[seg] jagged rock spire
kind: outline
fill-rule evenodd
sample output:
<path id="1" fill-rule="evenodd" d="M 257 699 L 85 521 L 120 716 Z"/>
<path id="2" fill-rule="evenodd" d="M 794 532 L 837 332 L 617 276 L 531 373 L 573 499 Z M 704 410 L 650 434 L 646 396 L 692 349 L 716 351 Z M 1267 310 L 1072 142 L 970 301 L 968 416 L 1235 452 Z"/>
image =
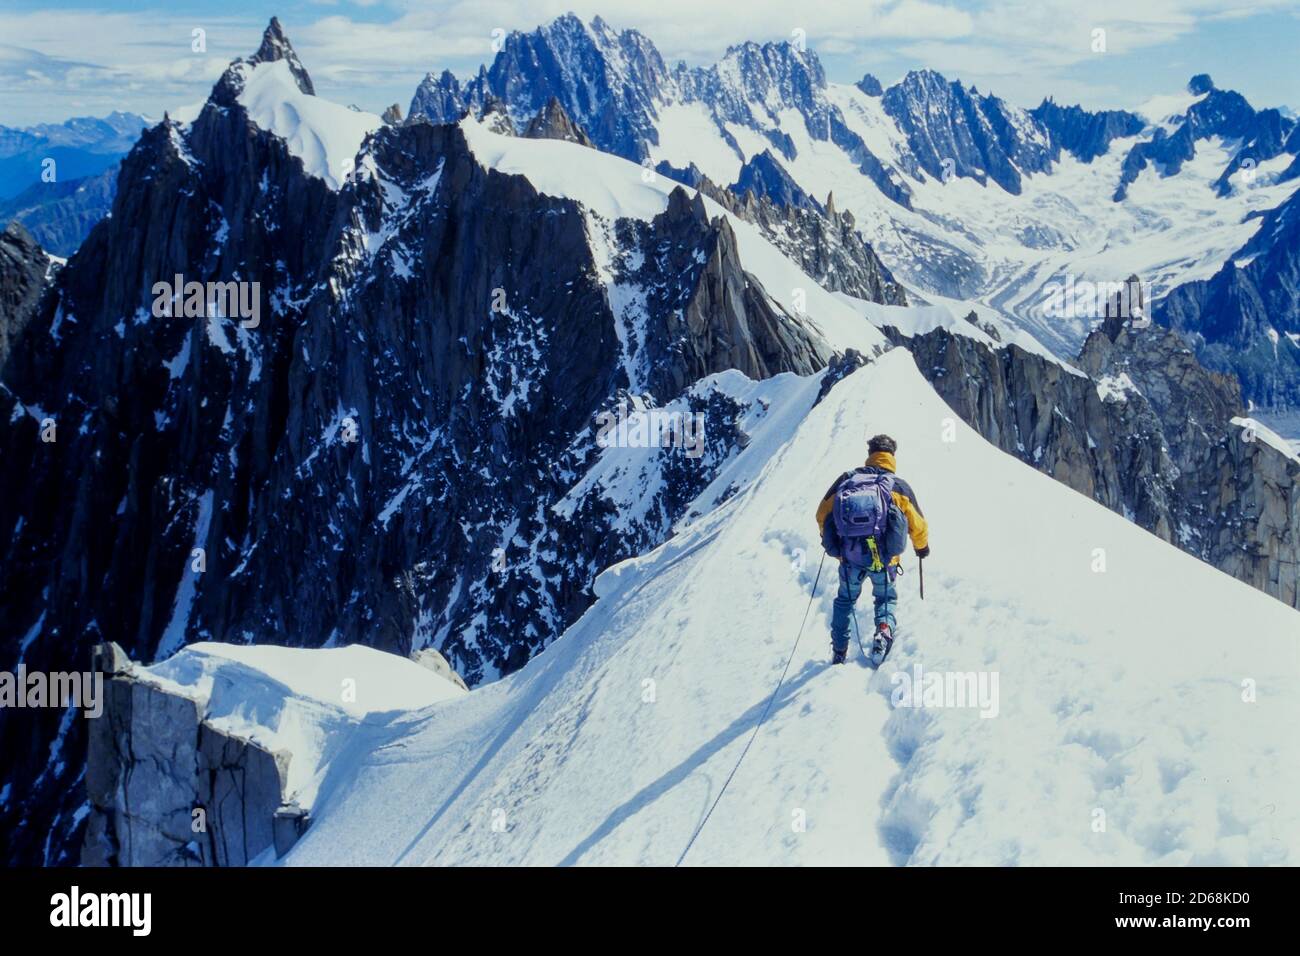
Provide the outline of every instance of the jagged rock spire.
<path id="1" fill-rule="evenodd" d="M 242 93 L 247 74 L 251 68 L 262 64 L 283 61 L 287 63 L 291 74 L 300 91 L 308 95 L 315 95 L 313 83 L 284 32 L 278 18 L 273 17 L 265 30 L 258 50 L 250 57 L 236 59 L 231 63 L 213 89 L 211 100 L 221 106 L 231 106 Z"/>
<path id="2" fill-rule="evenodd" d="M 310 77 L 298 58 L 277 17 L 272 17 L 263 35 L 261 45 L 255 54 L 245 62 L 255 64 L 274 62 L 282 60 L 286 61 L 299 88 L 304 94 L 315 95 L 314 87 Z"/>

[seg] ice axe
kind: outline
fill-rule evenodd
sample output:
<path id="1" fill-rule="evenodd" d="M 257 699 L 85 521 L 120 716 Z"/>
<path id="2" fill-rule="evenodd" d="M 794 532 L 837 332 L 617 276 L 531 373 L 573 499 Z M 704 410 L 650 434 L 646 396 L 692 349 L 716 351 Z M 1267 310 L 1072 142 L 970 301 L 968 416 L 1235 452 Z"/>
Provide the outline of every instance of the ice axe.
<path id="1" fill-rule="evenodd" d="M 924 601 L 924 591 L 923 558 L 918 557 L 918 577 L 919 583 L 920 599 Z"/>

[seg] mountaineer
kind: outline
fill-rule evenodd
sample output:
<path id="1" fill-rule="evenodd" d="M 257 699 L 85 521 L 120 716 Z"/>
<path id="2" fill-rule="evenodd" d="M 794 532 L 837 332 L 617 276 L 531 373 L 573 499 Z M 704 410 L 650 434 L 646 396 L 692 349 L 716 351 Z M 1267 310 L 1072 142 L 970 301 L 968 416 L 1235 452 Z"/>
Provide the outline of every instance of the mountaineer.
<path id="1" fill-rule="evenodd" d="M 882 434 L 870 438 L 866 465 L 840 475 L 823 498 L 815 514 L 825 551 L 840 560 L 839 591 L 833 603 L 832 626 L 833 664 L 844 663 L 848 647 L 850 618 L 865 580 L 870 577 L 874 602 L 875 631 L 870 656 L 876 667 L 888 656 L 894 641 L 896 592 L 895 581 L 908 536 L 919 560 L 929 556 L 927 523 L 910 485 L 895 474 L 897 442 L 889 436 Z"/>

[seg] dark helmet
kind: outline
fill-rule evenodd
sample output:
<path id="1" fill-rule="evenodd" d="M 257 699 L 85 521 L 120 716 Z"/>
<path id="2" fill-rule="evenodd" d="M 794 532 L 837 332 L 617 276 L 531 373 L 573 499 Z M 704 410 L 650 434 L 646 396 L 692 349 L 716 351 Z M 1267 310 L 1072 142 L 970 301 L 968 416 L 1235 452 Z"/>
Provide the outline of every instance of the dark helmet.
<path id="1" fill-rule="evenodd" d="M 884 434 L 877 434 L 869 440 L 869 453 L 884 452 L 892 454 L 896 452 L 897 448 L 897 442 L 891 437 Z"/>

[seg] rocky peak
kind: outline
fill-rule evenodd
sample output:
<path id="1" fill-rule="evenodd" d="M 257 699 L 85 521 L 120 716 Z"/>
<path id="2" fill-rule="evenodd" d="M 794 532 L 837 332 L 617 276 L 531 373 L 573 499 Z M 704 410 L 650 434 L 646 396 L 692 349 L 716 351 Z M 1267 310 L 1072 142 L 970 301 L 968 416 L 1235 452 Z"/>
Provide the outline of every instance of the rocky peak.
<path id="1" fill-rule="evenodd" d="M 646 154 L 647 142 L 654 142 L 653 124 L 654 104 L 670 81 L 664 64 L 651 40 L 631 29 L 616 34 L 602 19 L 586 25 L 574 14 L 565 14 L 529 33 L 511 32 L 489 68 L 463 90 L 466 99 L 491 93 L 506 102 L 516 116 L 533 116 L 553 98 L 559 100 L 570 119 L 603 149 L 638 161 Z"/>
<path id="2" fill-rule="evenodd" d="M 720 72 L 727 74 L 747 92 L 752 100 L 765 103 L 773 92 L 784 102 L 791 103 L 807 100 L 826 87 L 826 77 L 819 59 L 810 49 L 801 49 L 787 40 L 759 43 L 749 41 L 730 47 L 719 65 Z"/>
<path id="3" fill-rule="evenodd" d="M 1181 471 L 1197 467 L 1207 445 L 1224 439 L 1231 419 L 1245 414 L 1237 378 L 1209 370 L 1198 361 L 1189 342 L 1178 333 L 1148 321 L 1124 319 L 1119 308 L 1108 308 L 1106 321 L 1089 335 L 1077 359 L 1078 367 L 1097 381 L 1119 380 L 1120 376 L 1149 402 L 1160 421 L 1170 456 Z"/>
<path id="4" fill-rule="evenodd" d="M 524 137 L 538 139 L 554 139 L 577 143 L 584 146 L 592 147 L 593 143 L 584 131 L 571 119 L 558 98 L 553 96 L 529 122 L 524 132 Z"/>
<path id="5" fill-rule="evenodd" d="M 742 166 L 735 184 L 731 187 L 732 191 L 741 196 L 751 192 L 757 196 L 766 198 L 778 206 L 805 208 L 814 208 L 817 204 L 792 178 L 771 150 L 764 150 L 754 156 Z"/>
<path id="6" fill-rule="evenodd" d="M 883 95 L 883 87 L 879 80 L 872 74 L 866 73 L 856 85 L 858 89 L 870 96 L 879 97 Z"/>
<path id="7" fill-rule="evenodd" d="M 1176 175 L 1196 154 L 1196 143 L 1202 140 L 1216 138 L 1239 141 L 1241 145 L 1216 184 L 1219 195 L 1226 195 L 1232 191 L 1231 176 L 1243 161 L 1263 162 L 1295 147 L 1291 137 L 1297 123 L 1276 110 L 1255 110 L 1241 93 L 1215 87 L 1208 75 L 1198 74 L 1188 83 L 1188 90 L 1201 97 L 1189 107 L 1172 133 L 1162 127 L 1157 129 L 1150 139 L 1134 145 L 1125 159 L 1120 183 L 1113 198 L 1118 202 L 1126 197 L 1128 187 L 1148 165 L 1154 165 L 1162 177 Z"/>
<path id="8" fill-rule="evenodd" d="M 464 114 L 466 108 L 460 82 L 449 70 L 445 70 L 436 76 L 432 73 L 427 74 L 416 89 L 407 113 L 413 119 L 420 115 L 434 123 L 455 122 Z"/>
<path id="9" fill-rule="evenodd" d="M 401 106 L 397 103 L 392 103 L 382 114 L 381 119 L 388 125 L 401 125 L 403 118 Z"/>
<path id="10" fill-rule="evenodd" d="M 493 96 L 489 96 L 485 101 L 477 117 L 487 128 L 499 134 L 512 136 L 516 133 L 508 108 L 504 102 Z"/>
<path id="11" fill-rule="evenodd" d="M 676 186 L 670 194 L 664 216 L 668 224 L 672 225 L 683 222 L 692 221 L 705 225 L 709 224 L 709 219 L 701 191 L 689 192 L 681 186 Z"/>
<path id="12" fill-rule="evenodd" d="M 224 108 L 234 104 L 243 90 L 248 71 L 258 65 L 283 61 L 287 64 L 291 75 L 300 91 L 308 95 L 315 95 L 314 85 L 284 32 L 277 18 L 273 17 L 264 32 L 260 46 L 253 55 L 233 61 L 213 88 L 211 100 Z"/>
<path id="13" fill-rule="evenodd" d="M 281 61 L 287 62 L 291 72 L 300 90 L 307 95 L 315 95 L 313 83 L 294 50 L 277 17 L 272 17 L 263 35 L 262 41 L 256 53 L 246 61 L 253 65 Z"/>
<path id="14" fill-rule="evenodd" d="M 1162 325 L 1182 331 L 1194 345 L 1201 361 L 1213 368 L 1234 373 L 1240 379 L 1245 397 L 1258 405 L 1292 407 L 1300 403 L 1300 263 L 1300 191 L 1266 215 L 1252 238 L 1229 258 L 1214 276 L 1178 285 L 1153 308 L 1156 320 Z"/>
<path id="15" fill-rule="evenodd" d="M 972 178 L 983 185 L 989 178 L 1011 194 L 1020 194 L 1022 173 L 1046 171 L 1056 157 L 1047 135 L 1031 114 L 1011 106 L 992 95 L 982 95 L 958 82 L 950 82 L 934 70 L 911 71 L 901 81 L 883 92 L 882 105 L 907 136 L 916 167 L 908 171 L 917 177 L 922 169 L 933 178 L 943 180 L 952 175 Z"/>

